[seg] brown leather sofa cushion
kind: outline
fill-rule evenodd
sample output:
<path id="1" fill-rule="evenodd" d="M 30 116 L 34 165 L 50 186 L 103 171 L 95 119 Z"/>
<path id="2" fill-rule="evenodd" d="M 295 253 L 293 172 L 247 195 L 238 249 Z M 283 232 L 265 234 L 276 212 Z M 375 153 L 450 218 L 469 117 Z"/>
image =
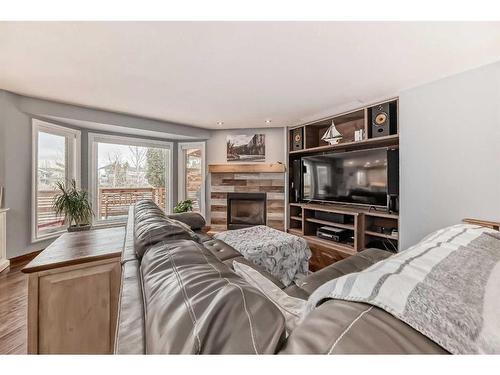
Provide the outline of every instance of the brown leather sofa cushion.
<path id="1" fill-rule="evenodd" d="M 225 261 L 242 255 L 232 247 L 220 240 L 214 239 L 212 240 L 206 241 L 202 244 L 205 247 L 220 260 Z"/>
<path id="2" fill-rule="evenodd" d="M 275 353 L 283 339 L 285 331 L 284 318 L 278 309 L 264 296 L 239 277 L 202 245 L 189 240 L 180 240 L 157 244 L 148 250 L 142 259 L 141 266 L 146 314 L 146 352 L 161 354 L 183 353 L 188 354 L 200 353 L 236 354 Z"/>
<path id="3" fill-rule="evenodd" d="M 193 232 L 195 233 L 197 238 L 197 242 L 202 243 L 203 243 L 212 239 L 213 238 L 206 233 L 200 230 L 198 230 Z"/>
<path id="4" fill-rule="evenodd" d="M 168 218 L 164 215 L 153 210 L 149 212 L 142 210 L 138 210 L 136 206 L 135 212 L 134 229 L 134 240 L 135 251 L 138 257 L 142 257 L 148 248 L 162 241 L 171 240 L 188 239 L 197 241 L 197 237 L 194 232 L 184 225 L 180 225 L 173 220 Z"/>
<path id="5" fill-rule="evenodd" d="M 166 216 L 163 210 L 156 205 L 153 201 L 149 200 L 143 200 L 138 202 L 134 205 L 135 211 L 134 209 L 135 215 L 140 214 L 153 214 L 157 215 Z"/>
<path id="6" fill-rule="evenodd" d="M 284 292 L 288 294 L 289 296 L 306 300 L 309 298 L 309 294 L 305 290 L 301 288 L 296 285 L 292 284 L 284 289 Z"/>
<path id="7" fill-rule="evenodd" d="M 328 300 L 308 315 L 304 321 L 292 332 L 280 354 L 432 354 L 443 354 L 447 352 L 435 343 L 388 313 L 374 306 L 361 303 L 336 300 Z"/>

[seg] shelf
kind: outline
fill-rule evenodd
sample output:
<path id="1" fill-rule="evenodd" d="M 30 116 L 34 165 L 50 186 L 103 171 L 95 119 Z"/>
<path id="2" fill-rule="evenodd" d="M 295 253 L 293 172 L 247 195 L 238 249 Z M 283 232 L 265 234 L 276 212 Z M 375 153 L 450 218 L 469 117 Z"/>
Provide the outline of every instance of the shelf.
<path id="1" fill-rule="evenodd" d="M 356 208 L 348 206 L 344 206 L 326 203 L 325 204 L 311 203 L 289 203 L 295 207 L 301 207 L 306 210 L 321 211 L 335 213 L 350 215 L 355 216 L 360 214 L 364 214 L 365 216 L 378 217 L 397 220 L 399 216 L 396 214 L 391 214 L 386 212 L 380 211 L 371 211 L 367 208 Z"/>
<path id="2" fill-rule="evenodd" d="M 310 210 L 327 212 L 334 213 L 349 215 L 355 216 L 359 214 L 363 210 L 359 209 L 355 209 L 350 207 L 340 206 L 336 206 L 325 204 L 326 205 L 317 204 L 305 203 L 301 206 L 306 210 Z"/>
<path id="3" fill-rule="evenodd" d="M 381 233 L 365 230 L 365 235 L 367 235 L 384 238 L 393 240 L 397 241 L 398 240 L 398 236 L 395 236 L 387 234 Z"/>
<path id="4" fill-rule="evenodd" d="M 360 148 L 358 149 L 367 148 L 382 147 L 386 146 L 399 145 L 399 134 L 394 134 L 396 135 L 392 135 L 381 137 L 368 139 L 360 141 L 355 141 L 342 143 L 334 145 L 329 145 L 321 146 L 294 151 L 289 151 L 290 155 L 298 154 L 302 154 L 325 151 L 333 151 Z"/>
<path id="5" fill-rule="evenodd" d="M 385 212 L 367 211 L 368 212 L 364 212 L 365 216 L 377 217 L 391 219 L 397 220 L 399 218 L 398 214 L 392 214 Z"/>
<path id="6" fill-rule="evenodd" d="M 290 216 L 290 219 L 302 222 L 302 217 L 296 216 Z"/>
<path id="7" fill-rule="evenodd" d="M 345 229 L 354 230 L 354 225 L 352 224 L 345 224 L 339 223 L 323 220 L 312 218 L 306 218 L 306 221 L 316 223 Z"/>
<path id="8" fill-rule="evenodd" d="M 303 236 L 302 230 L 295 228 L 289 228 L 288 231 L 288 233 L 298 236 Z"/>
<path id="9" fill-rule="evenodd" d="M 347 244 L 330 241 L 322 239 L 319 238 L 313 235 L 305 235 L 302 237 L 311 243 L 331 248 L 334 250 L 350 255 L 352 255 L 356 254 L 356 253 L 355 249 L 351 246 Z"/>

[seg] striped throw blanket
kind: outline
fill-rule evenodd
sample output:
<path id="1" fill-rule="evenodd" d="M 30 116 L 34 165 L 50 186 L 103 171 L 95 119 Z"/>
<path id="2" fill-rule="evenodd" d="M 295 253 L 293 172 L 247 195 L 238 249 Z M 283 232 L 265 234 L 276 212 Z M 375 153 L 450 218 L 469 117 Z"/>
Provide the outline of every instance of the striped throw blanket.
<path id="1" fill-rule="evenodd" d="M 460 224 L 440 230 L 430 235 L 416 245 L 368 268 L 360 273 L 347 275 L 324 284 L 311 295 L 305 308 L 304 316 L 313 309 L 323 300 L 331 298 L 352 301 L 362 302 L 382 308 L 452 353 L 457 354 L 490 353 L 500 354 L 500 233 L 489 229 L 467 224 Z"/>

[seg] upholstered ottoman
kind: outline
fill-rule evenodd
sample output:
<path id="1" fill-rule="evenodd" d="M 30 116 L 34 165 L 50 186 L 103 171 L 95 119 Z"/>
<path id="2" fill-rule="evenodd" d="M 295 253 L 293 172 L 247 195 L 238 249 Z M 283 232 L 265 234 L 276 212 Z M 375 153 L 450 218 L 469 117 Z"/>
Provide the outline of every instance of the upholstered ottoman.
<path id="1" fill-rule="evenodd" d="M 286 286 L 308 275 L 308 264 L 311 256 L 311 252 L 306 241 L 302 238 L 265 226 L 256 226 L 248 228 L 226 231 L 215 235 L 214 238 L 222 241 L 231 246 L 256 265 L 263 268 Z"/>

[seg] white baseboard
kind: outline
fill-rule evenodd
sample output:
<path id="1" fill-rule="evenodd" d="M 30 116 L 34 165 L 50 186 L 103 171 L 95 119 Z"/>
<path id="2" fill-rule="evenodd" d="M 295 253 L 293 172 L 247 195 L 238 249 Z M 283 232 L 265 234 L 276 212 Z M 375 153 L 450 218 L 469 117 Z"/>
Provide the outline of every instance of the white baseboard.
<path id="1" fill-rule="evenodd" d="M 10 263 L 10 261 L 6 259 L 2 259 L 1 261 L 0 259 L 0 272 L 1 272 L 8 267 L 9 267 Z"/>

